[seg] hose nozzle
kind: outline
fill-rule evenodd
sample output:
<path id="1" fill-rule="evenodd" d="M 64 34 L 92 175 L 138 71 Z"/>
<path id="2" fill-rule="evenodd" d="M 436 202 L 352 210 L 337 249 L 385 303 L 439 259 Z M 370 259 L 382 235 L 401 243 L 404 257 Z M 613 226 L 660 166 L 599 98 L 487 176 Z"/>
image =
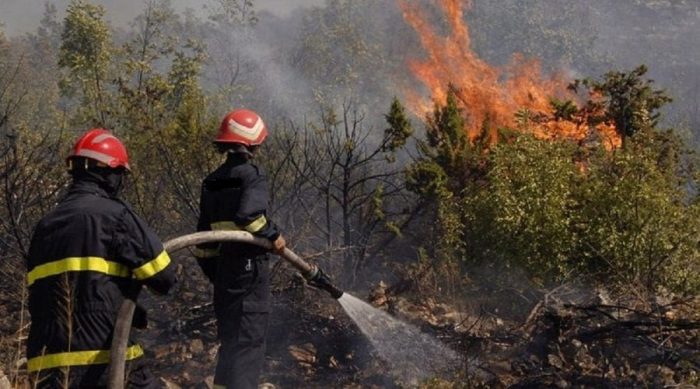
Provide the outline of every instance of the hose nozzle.
<path id="1" fill-rule="evenodd" d="M 311 270 L 307 273 L 304 276 L 308 284 L 316 288 L 324 290 L 328 292 L 333 298 L 338 299 L 342 296 L 344 292 L 339 289 L 332 284 L 330 277 L 325 274 L 318 266 L 313 266 Z"/>

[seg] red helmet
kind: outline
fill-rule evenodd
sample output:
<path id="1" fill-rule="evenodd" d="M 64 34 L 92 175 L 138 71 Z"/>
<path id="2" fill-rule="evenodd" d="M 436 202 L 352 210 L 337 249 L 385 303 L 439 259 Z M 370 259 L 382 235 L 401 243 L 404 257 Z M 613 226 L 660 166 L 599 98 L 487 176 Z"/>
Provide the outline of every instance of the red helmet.
<path id="1" fill-rule="evenodd" d="M 244 109 L 238 109 L 230 112 L 225 116 L 222 122 L 217 136 L 214 142 L 227 143 L 239 143 L 248 146 L 256 146 L 262 144 L 268 134 L 267 129 L 262 119 L 258 114 L 252 111 Z"/>
<path id="2" fill-rule="evenodd" d="M 85 157 L 105 164 L 112 168 L 124 167 L 129 171 L 128 157 L 126 149 L 120 140 L 107 130 L 100 128 L 95 128 L 88 131 L 78 139 L 67 159 L 75 157 Z"/>

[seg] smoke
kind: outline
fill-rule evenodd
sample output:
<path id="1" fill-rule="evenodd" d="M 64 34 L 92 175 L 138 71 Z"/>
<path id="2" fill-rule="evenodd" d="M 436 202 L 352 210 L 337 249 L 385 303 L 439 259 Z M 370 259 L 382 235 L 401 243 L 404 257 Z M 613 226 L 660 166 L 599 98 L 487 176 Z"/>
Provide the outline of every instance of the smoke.
<path id="1" fill-rule="evenodd" d="M 694 124 L 700 123 L 700 81 L 698 68 L 700 60 L 693 38 L 700 34 L 699 12 L 690 12 L 693 5 L 668 6 L 658 13 L 655 5 L 641 5 L 637 2 L 619 2 L 608 0 L 594 0 L 588 7 L 568 2 L 506 0 L 496 3 L 480 0 L 474 0 L 463 16 L 469 21 L 473 51 L 490 64 L 502 66 L 518 51 L 528 58 L 540 58 L 543 68 L 575 72 L 575 77 L 596 77 L 610 69 L 628 70 L 642 63 L 649 65 L 651 77 L 657 79 L 660 86 L 670 88 L 676 99 L 671 116 L 676 120 Z M 270 72 L 257 81 L 257 91 L 274 93 L 266 98 L 289 114 L 299 110 L 291 106 L 301 92 L 308 98 L 311 80 L 302 81 L 302 70 L 289 63 L 289 44 L 299 37 L 305 27 L 342 21 L 346 15 L 337 15 L 336 19 L 319 20 L 309 16 L 311 7 L 330 8 L 338 5 L 328 0 L 254 0 L 253 5 L 259 16 L 259 27 L 247 45 L 238 47 L 256 64 L 254 72 Z M 375 109 L 380 103 L 387 107 L 391 97 L 403 89 L 396 86 L 416 82 L 405 63 L 406 56 L 419 60 L 427 53 L 417 45 L 417 36 L 400 17 L 401 11 L 394 1 L 379 2 L 352 2 L 354 11 L 364 16 L 354 18 L 353 24 L 361 26 L 371 38 L 369 47 L 382 55 L 380 67 L 358 68 L 352 63 L 340 63 L 362 73 L 352 84 L 368 109 Z M 2 0 L 0 4 L 0 22 L 8 37 L 35 31 L 41 19 L 47 0 Z M 107 20 L 115 27 L 126 27 L 145 7 L 148 0 L 89 0 L 105 7 Z M 218 0 L 170 0 L 177 13 L 190 9 L 205 22 L 208 12 L 205 8 L 214 6 Z M 48 0 L 57 7 L 59 20 L 63 18 L 69 0 Z M 544 7 L 552 13 L 550 18 L 534 20 Z M 440 11 L 431 13 L 433 19 L 445 19 Z M 426 8 L 436 7 L 424 2 Z"/>
<path id="2" fill-rule="evenodd" d="M 279 58 L 276 47 L 258 35 L 254 35 L 249 45 L 244 46 L 241 50 L 242 54 L 252 65 L 256 72 L 253 76 L 252 84 L 256 95 L 264 98 L 257 102 L 260 106 L 256 108 L 275 117 L 280 117 L 296 119 L 307 113 L 310 107 L 306 104 L 313 101 L 311 82 L 303 77 L 298 71 Z"/>
<path id="3" fill-rule="evenodd" d="M 4 23 L 5 31 L 8 36 L 14 36 L 34 31 L 38 26 L 45 8 L 45 4 L 49 3 L 55 5 L 58 11 L 59 18 L 63 18 L 65 10 L 70 2 L 70 0 L 55 0 L 51 1 L 41 0 L 3 0 L 0 4 L 0 22 Z M 94 0 L 93 3 L 103 5 L 106 10 L 106 17 L 113 25 L 118 26 L 125 24 L 139 14 L 143 8 L 144 0 Z"/>
<path id="4" fill-rule="evenodd" d="M 55 5 L 59 13 L 59 18 L 63 17 L 66 8 L 71 0 L 1 0 L 0 5 L 0 21 L 8 37 L 34 31 L 38 26 L 44 10 L 46 2 Z M 104 6 L 107 18 L 113 26 L 124 26 L 141 12 L 144 8 L 147 0 L 90 0 L 90 2 Z M 285 17 L 290 15 L 294 10 L 322 5 L 325 0 L 298 0 L 294 1 L 282 0 L 254 0 L 255 10 L 268 12 L 274 15 Z M 207 4 L 211 4 L 214 0 L 172 0 L 173 7 L 178 11 L 183 11 L 188 8 L 199 11 Z"/>
<path id="5" fill-rule="evenodd" d="M 675 100 L 667 107 L 665 121 L 667 125 L 687 128 L 695 132 L 696 145 L 700 143 L 700 52 L 697 48 L 697 38 L 700 34 L 700 2 L 692 1 L 664 2 L 664 4 L 653 2 L 622 2 L 611 0 L 595 0 L 593 6 L 607 12 L 599 12 L 594 21 L 600 38 L 596 42 L 595 49 L 608 58 L 607 69 L 615 69 L 628 70 L 641 64 L 646 64 L 649 68 L 649 77 L 655 80 L 657 88 L 667 89 Z"/>

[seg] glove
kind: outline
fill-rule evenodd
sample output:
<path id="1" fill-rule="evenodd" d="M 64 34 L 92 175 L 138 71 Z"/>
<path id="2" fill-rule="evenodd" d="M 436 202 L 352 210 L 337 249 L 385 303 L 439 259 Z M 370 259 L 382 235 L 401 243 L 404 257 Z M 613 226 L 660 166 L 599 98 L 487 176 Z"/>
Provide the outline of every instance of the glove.
<path id="1" fill-rule="evenodd" d="M 272 250 L 275 254 L 282 255 L 286 246 L 286 242 L 284 238 L 280 235 L 273 241 L 272 242 Z"/>

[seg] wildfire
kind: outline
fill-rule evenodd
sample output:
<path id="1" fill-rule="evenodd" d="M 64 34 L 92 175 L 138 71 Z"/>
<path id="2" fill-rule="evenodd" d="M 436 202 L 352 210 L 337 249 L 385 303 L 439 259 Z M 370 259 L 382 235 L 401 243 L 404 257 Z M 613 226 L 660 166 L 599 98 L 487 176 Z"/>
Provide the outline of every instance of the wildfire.
<path id="1" fill-rule="evenodd" d="M 439 0 L 438 4 L 446 17 L 451 33 L 444 37 L 438 34 L 417 2 L 398 0 L 406 22 L 414 28 L 418 34 L 423 48 L 427 55 L 425 59 L 408 61 L 410 70 L 429 90 L 433 101 L 444 102 L 448 92 L 448 84 L 452 86 L 459 103 L 468 115 L 466 131 L 472 140 L 486 130 L 492 142 L 497 140 L 496 129 L 505 127 L 523 131 L 530 131 L 536 136 L 547 139 L 566 138 L 580 141 L 585 139 L 595 130 L 608 148 L 618 147 L 621 141 L 613 125 L 603 124 L 593 129 L 584 121 L 555 120 L 550 102 L 552 96 L 561 100 L 576 98 L 567 88 L 569 81 L 557 73 L 546 78 L 542 74 L 539 61 L 533 59 L 529 60 L 518 54 L 514 55 L 510 64 L 502 68 L 490 65 L 480 58 L 472 51 L 469 31 L 463 16 L 464 9 L 469 6 L 469 0 Z M 417 112 L 422 114 L 432 110 L 432 102 L 413 89 L 406 92 L 408 105 Z"/>

